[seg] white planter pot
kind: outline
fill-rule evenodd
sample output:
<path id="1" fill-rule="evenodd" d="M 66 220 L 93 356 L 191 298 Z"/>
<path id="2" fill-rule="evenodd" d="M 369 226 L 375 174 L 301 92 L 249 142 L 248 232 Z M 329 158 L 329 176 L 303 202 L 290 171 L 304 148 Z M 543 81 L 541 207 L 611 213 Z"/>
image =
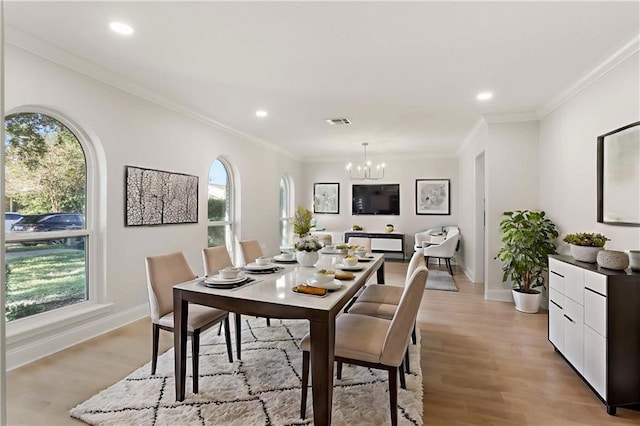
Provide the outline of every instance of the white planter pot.
<path id="1" fill-rule="evenodd" d="M 577 260 L 582 262 L 591 263 L 596 263 L 597 257 L 599 251 L 603 250 L 603 247 L 584 246 L 580 246 L 571 244 L 570 249 L 572 256 Z"/>
<path id="2" fill-rule="evenodd" d="M 298 263 L 302 266 L 308 267 L 312 267 L 319 259 L 319 255 L 317 251 L 312 252 L 302 251 L 296 251 L 296 259 Z"/>
<path id="3" fill-rule="evenodd" d="M 517 291 L 514 289 L 512 289 L 512 294 L 515 304 L 516 309 L 521 312 L 526 313 L 538 313 L 542 296 L 543 295 L 539 291 L 535 294 L 530 294 Z"/>

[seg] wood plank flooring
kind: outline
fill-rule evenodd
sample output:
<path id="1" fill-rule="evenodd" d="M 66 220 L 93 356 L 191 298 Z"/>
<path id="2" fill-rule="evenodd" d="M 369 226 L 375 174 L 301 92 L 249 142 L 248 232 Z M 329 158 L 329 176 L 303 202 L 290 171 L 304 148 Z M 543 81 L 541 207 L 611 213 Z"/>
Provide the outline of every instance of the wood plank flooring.
<path id="1" fill-rule="evenodd" d="M 640 411 L 619 408 L 616 417 L 607 416 L 604 406 L 587 386 L 552 348 L 547 339 L 547 311 L 535 315 L 518 313 L 511 303 L 484 301 L 482 284 L 472 284 L 463 274 L 456 272 L 455 279 L 460 292 L 426 290 L 417 321 L 422 339 L 422 367 L 424 379 L 424 425 L 640 425 Z M 69 409 L 117 381 L 150 360 L 151 328 L 149 320 L 141 320 L 11 372 L 7 378 L 7 420 L 10 425 L 70 425 L 82 423 L 68 416 Z M 406 265 L 399 262 L 386 262 L 386 283 L 403 283 Z M 172 334 L 161 333 L 161 351 L 171 348 Z"/>

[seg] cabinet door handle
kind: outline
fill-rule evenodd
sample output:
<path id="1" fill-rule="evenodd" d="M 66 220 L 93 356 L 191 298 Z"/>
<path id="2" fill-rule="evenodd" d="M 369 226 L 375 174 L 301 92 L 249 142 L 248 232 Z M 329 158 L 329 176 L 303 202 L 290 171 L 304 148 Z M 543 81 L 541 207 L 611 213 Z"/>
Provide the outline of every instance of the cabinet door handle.
<path id="1" fill-rule="evenodd" d="M 585 286 L 585 290 L 587 290 L 593 293 L 606 298 L 607 296 L 596 291 L 590 288 L 586 287 Z"/>
<path id="2" fill-rule="evenodd" d="M 551 273 L 556 275 L 562 278 L 564 278 L 564 275 L 562 275 L 554 271 L 550 271 Z"/>
<path id="3" fill-rule="evenodd" d="M 573 323 L 574 323 L 574 319 L 573 321 L 569 316 L 568 317 L 565 313 L 564 316 L 566 318 Z"/>
<path id="4" fill-rule="evenodd" d="M 552 300 L 549 301 L 552 303 L 557 307 L 562 310 L 563 308 L 554 301 Z"/>

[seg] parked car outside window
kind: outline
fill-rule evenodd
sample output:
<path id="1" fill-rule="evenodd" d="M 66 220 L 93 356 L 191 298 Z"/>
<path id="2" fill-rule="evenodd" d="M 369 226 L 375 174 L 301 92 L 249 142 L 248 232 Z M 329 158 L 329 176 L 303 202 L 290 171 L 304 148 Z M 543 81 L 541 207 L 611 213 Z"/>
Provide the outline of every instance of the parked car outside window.
<path id="1" fill-rule="evenodd" d="M 5 212 L 5 232 L 11 232 L 11 228 L 13 224 L 23 217 L 22 216 L 22 215 L 18 213 L 12 212 Z"/>
<path id="2" fill-rule="evenodd" d="M 79 213 L 46 213 L 44 214 L 23 215 L 23 217 L 12 225 L 11 232 L 45 232 L 66 230 L 75 229 L 84 229 L 84 215 Z M 40 241 L 44 243 L 48 242 L 52 244 L 62 244 L 66 242 L 66 238 L 60 240 Z M 23 243 L 23 245 L 33 245 L 39 242 L 31 242 Z"/>

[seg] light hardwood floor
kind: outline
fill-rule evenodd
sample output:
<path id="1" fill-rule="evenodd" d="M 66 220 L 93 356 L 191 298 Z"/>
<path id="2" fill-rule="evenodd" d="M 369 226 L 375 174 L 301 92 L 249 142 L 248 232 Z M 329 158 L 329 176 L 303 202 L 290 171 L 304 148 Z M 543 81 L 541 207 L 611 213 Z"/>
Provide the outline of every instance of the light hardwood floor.
<path id="1" fill-rule="evenodd" d="M 463 274 L 456 272 L 455 279 L 460 292 L 426 290 L 418 317 L 418 324 L 422 339 L 422 367 L 424 379 L 424 425 L 640 425 L 640 411 L 619 408 L 616 417 L 608 416 L 603 404 L 552 348 L 547 339 L 547 311 L 535 315 L 518 313 L 511 303 L 484 301 L 482 284 L 472 284 Z M 9 425 L 65 425 L 82 423 L 69 417 L 68 410 L 119 380 L 150 359 L 151 329 L 149 320 L 142 320 L 11 372 L 7 377 L 8 421 Z M 388 283 L 402 283 L 407 265 L 399 262 L 386 262 L 386 279 Z M 170 333 L 161 333 L 161 351 L 173 345 Z"/>

